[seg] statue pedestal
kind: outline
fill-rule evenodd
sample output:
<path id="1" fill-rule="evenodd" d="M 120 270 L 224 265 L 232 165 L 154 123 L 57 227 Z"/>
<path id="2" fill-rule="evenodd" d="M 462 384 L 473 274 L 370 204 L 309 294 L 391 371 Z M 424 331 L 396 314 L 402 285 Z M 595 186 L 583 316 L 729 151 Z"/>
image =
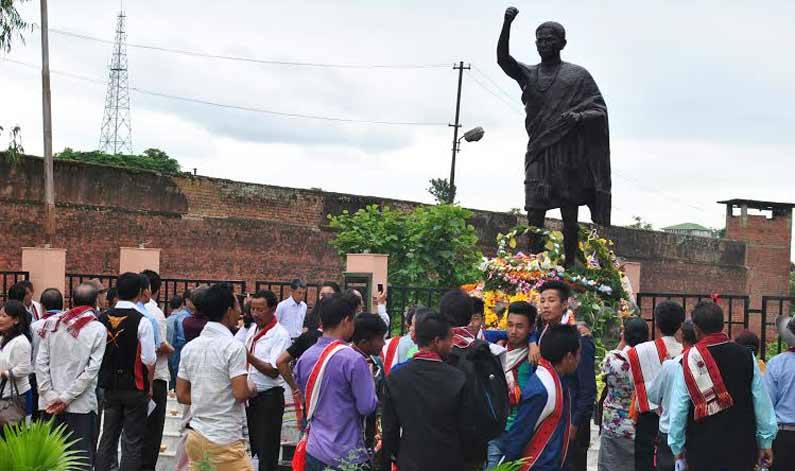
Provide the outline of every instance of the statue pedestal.
<path id="1" fill-rule="evenodd" d="M 120 247 L 120 264 L 119 273 L 131 272 L 138 273 L 144 270 L 152 270 L 159 273 L 160 269 L 160 253 L 161 249 L 156 248 Z"/>
<path id="2" fill-rule="evenodd" d="M 54 248 L 28 247 L 23 247 L 21 265 L 23 271 L 29 272 L 30 280 L 34 287 L 36 300 L 38 300 L 41 292 L 48 288 L 55 288 L 64 294 L 65 284 L 66 249 Z"/>

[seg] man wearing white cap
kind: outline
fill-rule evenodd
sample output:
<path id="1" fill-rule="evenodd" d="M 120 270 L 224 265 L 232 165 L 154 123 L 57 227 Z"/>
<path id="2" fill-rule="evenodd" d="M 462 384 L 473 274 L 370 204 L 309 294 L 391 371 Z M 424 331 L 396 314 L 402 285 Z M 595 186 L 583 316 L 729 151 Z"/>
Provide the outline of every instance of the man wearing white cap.
<path id="1" fill-rule="evenodd" d="M 774 407 L 779 429 L 778 434 L 773 444 L 773 451 L 775 460 L 771 471 L 795 469 L 795 318 L 781 315 L 776 321 L 781 341 L 790 348 L 774 357 L 768 362 L 767 370 L 764 381 Z"/>

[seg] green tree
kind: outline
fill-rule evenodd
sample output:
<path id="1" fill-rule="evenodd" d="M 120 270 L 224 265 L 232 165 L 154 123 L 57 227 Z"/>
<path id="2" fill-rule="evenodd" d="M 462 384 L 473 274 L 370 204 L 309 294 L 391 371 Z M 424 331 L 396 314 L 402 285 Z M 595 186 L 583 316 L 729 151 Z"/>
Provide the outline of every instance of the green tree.
<path id="1" fill-rule="evenodd" d="M 449 204 L 453 202 L 455 197 L 456 191 L 455 185 L 451 185 L 447 179 L 431 179 L 429 182 L 431 186 L 427 190 L 435 199 L 438 204 Z"/>
<path id="2" fill-rule="evenodd" d="M 16 37 L 24 43 L 24 37 L 21 33 L 29 27 L 28 23 L 22 18 L 17 9 L 16 6 L 29 0 L 0 0 L 0 49 L 7 53 L 10 52 L 12 44 Z"/>
<path id="3" fill-rule="evenodd" d="M 24 153 L 24 149 L 21 142 L 21 128 L 18 126 L 14 126 L 8 133 L 9 142 L 6 150 L 3 154 L 3 157 L 13 164 L 18 163 Z M 0 125 L 0 137 L 3 134 L 4 128 Z"/>
<path id="4" fill-rule="evenodd" d="M 472 216 L 472 211 L 453 205 L 442 204 L 435 206 L 418 207 L 408 212 L 371 205 L 352 214 L 346 211 L 339 215 L 329 215 L 330 225 L 337 233 L 331 244 L 342 258 L 349 253 L 384 253 L 389 255 L 389 271 L 392 284 L 406 286 L 452 287 L 475 281 L 479 276 L 478 265 L 482 259 L 482 254 L 477 246 L 478 238 L 475 229 L 468 221 Z"/>
<path id="5" fill-rule="evenodd" d="M 179 173 L 180 169 L 180 165 L 175 159 L 171 158 L 163 151 L 158 149 L 152 148 L 145 150 L 143 154 L 137 155 L 108 154 L 101 151 L 76 151 L 70 148 L 65 148 L 63 152 L 56 154 L 57 159 L 78 161 L 119 167 L 140 169 L 154 171 L 169 174 Z"/>
<path id="6" fill-rule="evenodd" d="M 643 230 L 653 230 L 653 226 L 649 223 L 644 220 L 639 216 L 633 216 L 634 223 L 630 225 L 624 226 L 632 229 Z"/>

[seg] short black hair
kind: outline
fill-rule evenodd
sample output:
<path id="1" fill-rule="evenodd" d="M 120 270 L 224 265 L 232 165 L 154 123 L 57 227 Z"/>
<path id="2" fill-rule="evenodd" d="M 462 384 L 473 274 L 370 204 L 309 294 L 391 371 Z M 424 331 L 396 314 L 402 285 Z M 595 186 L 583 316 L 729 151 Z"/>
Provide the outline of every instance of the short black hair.
<path id="1" fill-rule="evenodd" d="M 682 337 L 682 341 L 692 346 L 697 343 L 697 337 L 694 324 L 692 320 L 688 319 L 681 325 Z"/>
<path id="2" fill-rule="evenodd" d="M 294 290 L 301 288 L 306 288 L 306 284 L 305 281 L 299 278 L 296 278 L 291 281 L 290 287 L 293 291 Z"/>
<path id="3" fill-rule="evenodd" d="M 673 336 L 680 328 L 686 317 L 683 307 L 679 304 L 670 300 L 666 300 L 657 305 L 654 310 L 655 319 L 655 323 L 664 336 Z"/>
<path id="4" fill-rule="evenodd" d="M 202 285 L 192 290 L 190 296 L 191 301 L 198 312 L 203 313 L 203 303 L 204 297 L 209 287 L 205 285 Z"/>
<path id="5" fill-rule="evenodd" d="M 567 301 L 571 296 L 571 287 L 564 282 L 557 280 L 550 280 L 543 283 L 537 292 L 542 293 L 548 290 L 556 290 L 559 296 L 562 301 Z"/>
<path id="6" fill-rule="evenodd" d="M 453 289 L 444 294 L 440 301 L 440 314 L 446 318 L 453 327 L 460 327 L 468 325 L 471 319 L 473 312 L 473 307 L 472 298 L 466 293 L 459 289 Z"/>
<path id="7" fill-rule="evenodd" d="M 646 342 L 649 338 L 649 326 L 646 320 L 639 317 L 630 317 L 624 321 L 624 339 L 627 345 L 633 347 L 641 343 Z"/>
<path id="8" fill-rule="evenodd" d="M 191 299 L 191 295 L 192 291 L 191 289 L 186 289 L 183 293 L 182 295 L 183 301 L 187 301 Z"/>
<path id="9" fill-rule="evenodd" d="M 692 317 L 693 322 L 703 333 L 708 334 L 717 333 L 722 331 L 724 326 L 724 314 L 721 307 L 713 302 L 709 301 L 701 301 L 693 308 Z"/>
<path id="10" fill-rule="evenodd" d="M 419 347 L 425 347 L 429 345 L 437 338 L 445 338 L 449 335 L 451 328 L 451 324 L 446 317 L 433 311 L 418 312 L 416 320 L 415 332 L 416 342 Z"/>
<path id="11" fill-rule="evenodd" d="M 26 289 L 30 289 L 32 292 L 34 289 L 34 287 L 32 283 L 29 279 L 24 279 L 19 281 L 19 283 Z"/>
<path id="12" fill-rule="evenodd" d="M 320 288 L 327 287 L 331 287 L 334 292 L 335 293 L 339 293 L 340 289 L 339 285 L 335 282 L 331 281 L 326 281 L 321 284 Z"/>
<path id="13" fill-rule="evenodd" d="M 533 305 L 525 301 L 517 301 L 510 304 L 508 308 L 508 314 L 514 314 L 521 315 L 525 316 L 528 320 L 530 326 L 534 326 L 537 316 L 537 308 Z"/>
<path id="14" fill-rule="evenodd" d="M 554 364 L 558 363 L 569 353 L 574 353 L 578 352 L 580 348 L 580 344 L 576 327 L 569 325 L 556 325 L 547 330 L 540 347 L 542 357 Z"/>
<path id="15" fill-rule="evenodd" d="M 72 302 L 73 306 L 88 306 L 95 307 L 97 302 L 98 291 L 94 285 L 89 283 L 81 283 L 72 293 Z"/>
<path id="16" fill-rule="evenodd" d="M 274 307 L 278 305 L 278 299 L 272 291 L 268 290 L 259 290 L 252 295 L 252 299 L 265 299 L 268 307 L 270 308 Z"/>
<path id="17" fill-rule="evenodd" d="M 120 275 L 116 283 L 116 288 L 118 292 L 119 299 L 127 301 L 131 301 L 140 295 L 143 288 L 142 278 L 146 278 L 138 274 L 130 272 L 127 272 Z"/>
<path id="18" fill-rule="evenodd" d="M 354 324 L 355 326 L 352 338 L 352 343 L 357 343 L 367 341 L 379 337 L 383 337 L 387 331 L 387 326 L 382 319 L 378 315 L 370 313 L 361 313 L 356 316 Z"/>
<path id="19" fill-rule="evenodd" d="M 321 300 L 319 304 L 319 311 L 322 324 L 324 329 L 328 329 L 336 327 L 347 318 L 352 318 L 356 309 L 344 295 L 336 294 Z"/>
<path id="20" fill-rule="evenodd" d="M 55 310 L 63 310 L 64 303 L 63 296 L 59 290 L 55 288 L 47 288 L 41 293 L 40 297 L 40 301 L 44 309 L 48 311 Z"/>
<path id="21" fill-rule="evenodd" d="M 759 353 L 761 343 L 759 338 L 756 334 L 751 331 L 746 329 L 736 336 L 734 341 L 738 344 L 747 347 L 756 357 Z"/>
<path id="22" fill-rule="evenodd" d="M 7 296 L 9 300 L 15 300 L 21 302 L 23 302 L 26 295 L 27 287 L 23 280 L 16 283 L 11 286 L 7 292 Z"/>
<path id="23" fill-rule="evenodd" d="M 409 306 L 406 310 L 404 322 L 407 326 L 411 326 L 415 319 L 416 314 L 419 310 L 423 308 L 423 306 L 417 304 Z"/>
<path id="24" fill-rule="evenodd" d="M 0 348 L 4 348 L 10 340 L 20 335 L 24 335 L 29 341 L 31 340 L 30 329 L 30 325 L 31 319 L 22 301 L 15 300 L 9 300 L 4 304 L 0 302 L 0 308 L 5 310 L 6 315 L 18 320 L 17 324 L 11 327 L 4 335 L 0 336 Z"/>
<path id="25" fill-rule="evenodd" d="M 180 295 L 173 295 L 169 301 L 169 305 L 172 310 L 177 309 L 182 305 L 184 301 L 184 297 Z"/>
<path id="26" fill-rule="evenodd" d="M 107 290 L 106 295 L 106 299 L 109 303 L 115 299 L 119 298 L 118 289 L 115 287 L 111 287 Z"/>
<path id="27" fill-rule="evenodd" d="M 149 282 L 150 291 L 153 293 L 158 293 L 162 285 L 162 280 L 159 274 L 152 270 L 148 269 L 141 272 L 142 275 L 146 276 Z"/>
<path id="28" fill-rule="evenodd" d="M 228 286 L 221 284 L 213 284 L 204 294 L 202 300 L 202 312 L 210 321 L 219 322 L 223 319 L 229 309 L 235 306 L 235 297 L 233 292 Z"/>
<path id="29" fill-rule="evenodd" d="M 485 311 L 485 304 L 483 300 L 479 298 L 473 296 L 472 301 L 473 311 L 473 315 L 478 314 L 483 315 Z"/>

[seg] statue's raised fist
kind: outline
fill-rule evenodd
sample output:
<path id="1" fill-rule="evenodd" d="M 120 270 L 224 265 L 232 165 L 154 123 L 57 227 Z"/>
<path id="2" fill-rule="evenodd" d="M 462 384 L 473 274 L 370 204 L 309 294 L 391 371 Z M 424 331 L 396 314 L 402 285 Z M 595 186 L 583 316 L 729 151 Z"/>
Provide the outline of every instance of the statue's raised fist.
<path id="1" fill-rule="evenodd" d="M 505 20 L 510 22 L 514 20 L 517 15 L 518 15 L 519 11 L 516 7 L 511 6 L 506 9 L 505 14 Z"/>

